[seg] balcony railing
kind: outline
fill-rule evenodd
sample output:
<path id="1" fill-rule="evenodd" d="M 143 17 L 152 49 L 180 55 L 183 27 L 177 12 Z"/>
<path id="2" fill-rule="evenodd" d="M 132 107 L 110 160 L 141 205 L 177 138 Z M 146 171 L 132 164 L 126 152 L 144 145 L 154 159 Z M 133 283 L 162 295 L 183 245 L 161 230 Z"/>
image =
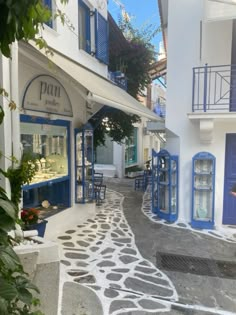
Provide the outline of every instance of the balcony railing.
<path id="1" fill-rule="evenodd" d="M 126 92 L 127 90 L 127 77 L 124 75 L 125 74 L 119 71 L 115 71 L 117 72 L 109 72 L 108 74 L 108 78 L 117 85 L 121 88 L 125 90 Z"/>
<path id="2" fill-rule="evenodd" d="M 210 66 L 206 65 L 203 67 L 197 67 L 193 68 L 193 82 L 192 105 L 192 112 L 225 112 L 236 111 L 236 65 L 230 65 Z"/>

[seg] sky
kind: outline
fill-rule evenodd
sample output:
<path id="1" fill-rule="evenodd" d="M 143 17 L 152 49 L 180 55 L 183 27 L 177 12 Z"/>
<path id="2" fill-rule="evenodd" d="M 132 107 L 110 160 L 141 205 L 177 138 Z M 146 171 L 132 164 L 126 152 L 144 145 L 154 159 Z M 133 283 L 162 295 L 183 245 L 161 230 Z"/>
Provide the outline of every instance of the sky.
<path id="1" fill-rule="evenodd" d="M 118 17 L 121 12 L 121 9 L 119 5 L 124 6 L 125 10 L 129 15 L 132 19 L 131 21 L 133 26 L 136 28 L 141 28 L 145 24 L 149 25 L 153 24 L 156 29 L 160 26 L 160 21 L 157 2 L 159 0 L 109 0 L 108 5 L 108 9 L 113 18 L 114 18 L 116 22 Z M 159 43 L 162 38 L 161 32 L 152 40 L 152 44 L 155 46 L 155 50 L 158 51 L 159 49 Z"/>

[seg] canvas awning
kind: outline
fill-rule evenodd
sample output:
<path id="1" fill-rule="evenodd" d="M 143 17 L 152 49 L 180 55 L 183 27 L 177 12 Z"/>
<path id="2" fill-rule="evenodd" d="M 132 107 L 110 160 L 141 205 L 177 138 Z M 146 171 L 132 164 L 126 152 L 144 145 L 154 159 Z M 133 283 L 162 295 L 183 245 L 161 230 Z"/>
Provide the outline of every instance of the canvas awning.
<path id="1" fill-rule="evenodd" d="M 159 116 L 147 108 L 135 99 L 125 91 L 117 86 L 107 79 L 99 75 L 78 63 L 59 53 L 60 52 L 53 51 L 53 55 L 50 60 L 87 90 L 87 99 L 89 103 L 94 102 L 116 108 L 126 112 L 138 115 L 142 117 L 145 117 L 151 120 L 156 121 L 163 120 Z"/>

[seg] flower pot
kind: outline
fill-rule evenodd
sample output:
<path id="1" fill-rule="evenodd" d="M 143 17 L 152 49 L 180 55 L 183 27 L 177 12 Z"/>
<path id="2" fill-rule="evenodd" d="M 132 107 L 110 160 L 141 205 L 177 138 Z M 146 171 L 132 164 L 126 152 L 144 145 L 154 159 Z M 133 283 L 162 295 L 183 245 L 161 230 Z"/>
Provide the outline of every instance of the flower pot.
<path id="1" fill-rule="evenodd" d="M 41 220 L 40 222 L 26 226 L 25 229 L 26 230 L 37 230 L 38 232 L 38 236 L 43 237 L 44 237 L 44 235 L 46 228 L 46 224 L 49 222 L 46 220 Z"/>

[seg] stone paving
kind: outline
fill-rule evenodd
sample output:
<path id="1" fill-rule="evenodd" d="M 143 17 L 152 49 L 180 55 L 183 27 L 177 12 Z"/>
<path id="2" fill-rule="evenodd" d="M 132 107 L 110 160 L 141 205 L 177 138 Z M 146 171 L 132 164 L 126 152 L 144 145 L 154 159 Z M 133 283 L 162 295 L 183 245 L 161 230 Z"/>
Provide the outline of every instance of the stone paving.
<path id="1" fill-rule="evenodd" d="M 171 302 L 178 301 L 178 295 L 171 281 L 164 273 L 159 270 L 149 261 L 143 258 L 135 244 L 134 235 L 128 224 L 123 212 L 123 195 L 114 191 L 108 190 L 105 202 L 99 207 L 95 218 L 89 219 L 84 223 L 64 232 L 58 238 L 61 251 L 61 262 L 62 266 L 61 271 L 65 282 L 70 282 L 77 283 L 93 290 L 102 302 L 104 315 L 147 314 L 152 314 L 170 310 Z"/>
<path id="2" fill-rule="evenodd" d="M 179 228 L 191 230 L 193 232 L 200 233 L 217 238 L 221 240 L 228 242 L 236 243 L 236 229 L 235 231 L 230 233 L 229 229 L 221 230 L 217 230 L 197 229 L 197 230 L 192 228 L 191 225 L 185 222 L 177 222 L 171 223 L 172 227 Z M 151 190 L 151 186 L 148 186 L 147 190 L 145 192 L 143 197 L 142 212 L 153 222 L 159 223 L 160 224 L 169 225 L 170 223 L 165 220 L 159 218 L 156 214 L 152 212 Z"/>

